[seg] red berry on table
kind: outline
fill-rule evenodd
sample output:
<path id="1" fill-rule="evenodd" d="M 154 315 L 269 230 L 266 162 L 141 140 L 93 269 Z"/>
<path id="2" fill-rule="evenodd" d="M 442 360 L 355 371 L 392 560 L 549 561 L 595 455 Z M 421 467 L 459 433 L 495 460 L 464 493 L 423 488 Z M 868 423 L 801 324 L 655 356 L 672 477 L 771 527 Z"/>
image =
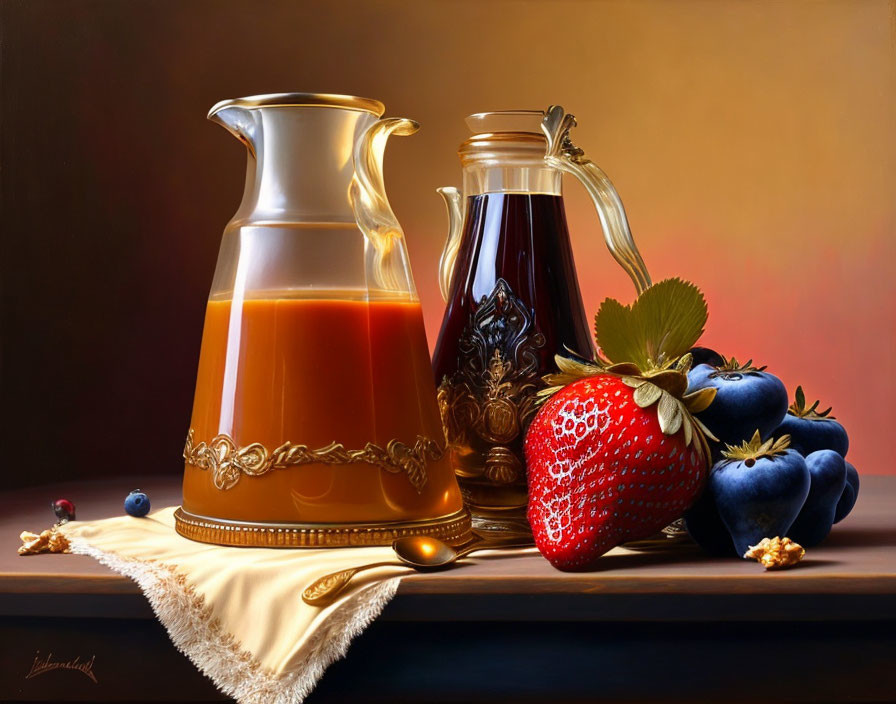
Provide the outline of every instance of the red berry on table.
<path id="1" fill-rule="evenodd" d="M 703 295 L 692 285 L 673 278 L 647 289 L 630 308 L 609 299 L 602 306 L 597 318 L 597 340 L 607 359 L 592 365 L 557 357 L 560 373 L 546 378 L 547 383 L 562 385 L 545 391 L 553 394 L 530 424 L 525 442 L 529 490 L 528 516 L 537 547 L 556 568 L 567 570 L 590 569 L 602 554 L 623 542 L 650 537 L 681 515 L 698 497 L 708 474 L 709 451 L 706 441 L 707 430 L 691 414 L 708 407 L 716 393 L 712 388 L 685 395 L 691 358 L 687 351 L 700 335 L 707 316 Z"/>
<path id="2" fill-rule="evenodd" d="M 75 519 L 75 507 L 73 503 L 66 499 L 58 499 L 51 504 L 51 507 L 60 523 L 64 523 Z"/>

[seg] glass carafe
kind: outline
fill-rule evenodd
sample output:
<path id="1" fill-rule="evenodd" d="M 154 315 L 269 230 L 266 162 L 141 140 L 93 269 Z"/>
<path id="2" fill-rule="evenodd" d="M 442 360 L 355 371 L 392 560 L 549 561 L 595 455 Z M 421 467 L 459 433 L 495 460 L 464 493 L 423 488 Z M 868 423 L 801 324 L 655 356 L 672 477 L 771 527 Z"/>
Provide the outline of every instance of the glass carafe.
<path id="1" fill-rule="evenodd" d="M 589 322 L 583 306 L 569 238 L 562 195 L 562 172 L 574 173 L 592 195 L 610 251 L 631 276 L 639 292 L 651 284 L 648 273 L 632 239 L 621 202 L 608 178 L 570 141 L 569 132 L 576 122 L 557 105 L 545 111 L 505 111 L 473 114 L 466 122 L 474 133 L 459 149 L 463 172 L 463 192 L 451 187 L 439 189 L 448 206 L 450 229 L 440 264 L 440 286 L 447 306 L 433 360 L 440 408 L 452 464 L 477 531 L 519 537 L 532 535 L 526 519 L 527 485 L 522 445 L 527 425 L 537 410 L 536 392 L 543 387 L 541 376 L 556 370 L 555 354 L 592 359 L 594 352 Z"/>
<path id="2" fill-rule="evenodd" d="M 389 544 L 397 537 L 424 533 L 457 544 L 469 539 L 469 521 L 445 450 L 423 321 L 402 233 L 385 195 L 382 171 L 383 150 L 390 134 L 409 135 L 418 125 L 407 119 L 378 119 L 385 107 L 376 100 L 325 94 L 278 94 L 223 101 L 208 114 L 244 143 L 248 150 L 245 191 L 238 210 L 225 229 L 206 311 L 192 418 L 184 453 L 183 505 L 176 513 L 178 532 L 204 542 L 275 547 Z"/>

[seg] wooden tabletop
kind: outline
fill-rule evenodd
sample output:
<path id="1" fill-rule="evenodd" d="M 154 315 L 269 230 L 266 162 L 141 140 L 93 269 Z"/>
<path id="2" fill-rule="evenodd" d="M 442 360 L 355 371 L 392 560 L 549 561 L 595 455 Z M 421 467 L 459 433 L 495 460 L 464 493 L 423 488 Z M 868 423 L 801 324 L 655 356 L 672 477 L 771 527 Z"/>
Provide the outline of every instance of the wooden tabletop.
<path id="1" fill-rule="evenodd" d="M 860 497 L 852 514 L 836 527 L 823 546 L 810 550 L 799 567 L 768 573 L 753 561 L 709 558 L 694 546 L 646 553 L 617 550 L 601 559 L 597 571 L 571 574 L 555 570 L 537 553 L 509 558 L 469 559 L 444 572 L 412 575 L 405 579 L 386 616 L 399 619 L 449 619 L 482 617 L 514 619 L 523 614 L 548 619 L 686 619 L 749 616 L 751 607 L 743 600 L 777 594 L 776 600 L 764 599 L 762 608 L 808 619 L 893 617 L 896 607 L 896 477 L 863 476 Z M 74 607 L 80 612 L 152 617 L 135 584 L 88 557 L 73 555 L 18 556 L 19 532 L 44 530 L 55 521 L 49 503 L 60 497 L 75 502 L 79 521 L 121 515 L 123 499 L 136 486 L 147 492 L 156 508 L 180 503 L 180 477 L 132 478 L 99 481 L 86 481 L 0 493 L 0 614 L 52 615 Z"/>
<path id="2" fill-rule="evenodd" d="M 837 527 L 822 547 L 810 550 L 802 564 L 784 572 L 766 572 L 753 561 L 708 558 L 695 548 L 644 553 L 617 550 L 601 559 L 598 570 L 583 575 L 558 572 L 536 553 L 512 558 L 466 560 L 445 572 L 409 575 L 379 618 L 353 643 L 347 658 L 331 665 L 308 704 L 407 702 L 612 702 L 837 702 L 896 702 L 896 511 L 896 477 L 864 477 L 855 512 Z M 17 556 L 20 531 L 46 529 L 54 520 L 49 503 L 64 496 L 77 504 L 79 520 L 120 515 L 125 494 L 138 486 L 148 492 L 156 508 L 180 502 L 179 477 L 85 482 L 0 493 L 0 663 L 0 701 L 128 701 L 134 698 L 134 682 L 139 681 L 141 701 L 219 701 L 223 698 L 171 644 L 136 585 L 87 557 L 72 555 Z M 94 656 L 100 684 L 63 671 L 28 680 L 34 654 L 51 651 L 59 657 Z"/>

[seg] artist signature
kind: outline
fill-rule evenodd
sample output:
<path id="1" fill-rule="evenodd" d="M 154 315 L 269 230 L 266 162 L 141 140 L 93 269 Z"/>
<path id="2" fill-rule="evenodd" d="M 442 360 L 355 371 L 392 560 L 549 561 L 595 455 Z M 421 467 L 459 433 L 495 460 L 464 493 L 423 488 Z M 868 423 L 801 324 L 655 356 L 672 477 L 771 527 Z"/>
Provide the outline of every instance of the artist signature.
<path id="1" fill-rule="evenodd" d="M 96 655 L 94 655 L 88 660 L 82 661 L 80 655 L 68 661 L 58 660 L 54 660 L 52 651 L 42 658 L 40 651 L 37 651 L 30 670 L 24 679 L 30 679 L 50 671 L 61 669 L 78 671 L 88 677 L 96 684 L 98 682 L 93 670 Z"/>

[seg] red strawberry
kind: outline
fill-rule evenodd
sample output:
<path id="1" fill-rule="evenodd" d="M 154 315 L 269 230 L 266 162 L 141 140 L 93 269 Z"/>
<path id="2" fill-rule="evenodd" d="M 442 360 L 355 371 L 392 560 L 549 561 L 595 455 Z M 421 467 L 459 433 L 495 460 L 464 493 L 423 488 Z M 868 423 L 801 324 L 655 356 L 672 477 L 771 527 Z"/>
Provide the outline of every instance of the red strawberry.
<path id="1" fill-rule="evenodd" d="M 682 432 L 669 436 L 660 431 L 656 407 L 641 408 L 632 400 L 633 390 L 617 376 L 603 374 L 574 382 L 553 396 L 532 421 L 525 442 L 529 489 L 528 518 L 539 550 L 557 568 L 567 570 L 587 569 L 607 550 L 624 542 L 649 537 L 683 514 L 697 498 L 706 476 L 706 462 L 694 446 L 686 446 Z"/>
<path id="2" fill-rule="evenodd" d="M 630 308 L 609 299 L 602 304 L 596 323 L 598 343 L 610 361 L 600 360 L 596 366 L 556 357 L 561 373 L 545 379 L 550 383 L 565 383 L 541 409 L 530 424 L 525 442 L 529 492 L 528 517 L 538 549 L 555 567 L 565 570 L 589 569 L 599 557 L 615 545 L 652 536 L 685 512 L 698 497 L 707 475 L 709 453 L 704 435 L 707 431 L 691 414 L 709 406 L 715 390 L 707 389 L 685 396 L 690 356 L 684 353 L 698 339 L 707 316 L 703 296 L 693 285 L 670 279 L 647 289 Z"/>

